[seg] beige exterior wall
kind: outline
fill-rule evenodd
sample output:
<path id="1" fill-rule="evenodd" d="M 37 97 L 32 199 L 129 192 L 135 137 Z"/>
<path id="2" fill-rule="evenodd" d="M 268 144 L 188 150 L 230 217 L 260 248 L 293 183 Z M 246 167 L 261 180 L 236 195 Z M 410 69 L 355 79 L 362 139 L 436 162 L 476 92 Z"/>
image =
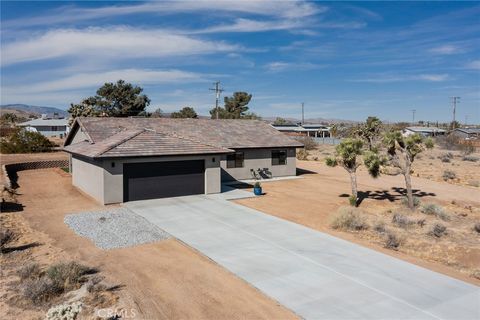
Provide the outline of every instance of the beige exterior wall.
<path id="1" fill-rule="evenodd" d="M 99 202 L 103 204 L 104 202 L 104 182 L 103 165 L 101 161 L 92 161 L 86 158 L 80 158 L 72 155 L 71 160 L 72 184 L 84 192 L 91 196 Z"/>
<path id="2" fill-rule="evenodd" d="M 123 163 L 130 163 L 158 162 L 169 161 L 205 160 L 205 193 L 208 194 L 221 192 L 220 167 L 220 155 L 210 155 L 208 156 L 183 156 L 167 157 L 135 158 L 111 159 L 103 160 L 103 178 L 105 186 L 104 197 L 104 204 L 117 203 L 123 202 Z M 111 166 L 113 162 L 115 166 Z"/>
<path id="3" fill-rule="evenodd" d="M 80 142 L 88 140 L 88 139 L 84 132 L 83 132 L 80 127 L 77 131 L 78 132 L 75 132 L 71 142 L 70 143 L 70 144 L 74 144 Z"/>
<path id="4" fill-rule="evenodd" d="M 241 180 L 252 179 L 251 169 L 255 170 L 267 168 L 272 173 L 272 177 L 292 176 L 296 175 L 296 148 L 275 148 L 273 149 L 238 149 L 237 151 L 244 152 L 244 166 L 241 168 L 227 168 L 226 154 L 222 156 L 221 164 L 222 172 L 222 180 L 228 181 L 231 180 Z M 272 165 L 271 154 L 272 150 L 287 150 L 287 165 Z"/>

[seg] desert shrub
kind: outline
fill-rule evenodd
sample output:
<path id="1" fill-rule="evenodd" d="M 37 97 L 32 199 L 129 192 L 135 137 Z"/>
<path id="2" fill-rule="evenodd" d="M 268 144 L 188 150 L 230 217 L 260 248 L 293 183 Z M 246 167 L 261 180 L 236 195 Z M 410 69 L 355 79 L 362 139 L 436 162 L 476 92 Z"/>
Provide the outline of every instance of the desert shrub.
<path id="1" fill-rule="evenodd" d="M 44 276 L 36 279 L 26 279 L 23 284 L 21 288 L 23 295 L 34 303 L 45 302 L 55 296 L 60 295 L 63 291 L 62 286 L 48 277 Z"/>
<path id="2" fill-rule="evenodd" d="M 413 199 L 414 207 L 418 207 L 421 203 L 420 199 L 418 197 L 414 196 L 413 195 Z M 401 200 L 402 205 L 408 207 L 408 199 L 405 195 Z"/>
<path id="3" fill-rule="evenodd" d="M 304 136 L 300 136 L 302 137 L 295 137 L 296 140 L 304 144 L 304 149 L 308 150 L 312 150 L 316 148 L 317 146 L 317 144 L 312 137 Z"/>
<path id="4" fill-rule="evenodd" d="M 9 242 L 13 241 L 14 237 L 14 232 L 9 229 L 3 228 L 3 226 L 0 230 L 0 250 L 4 249 L 4 248 Z"/>
<path id="5" fill-rule="evenodd" d="M 447 234 L 447 228 L 443 225 L 439 223 L 435 223 L 431 228 L 429 232 L 428 233 L 429 235 L 434 236 L 438 238 L 442 237 L 442 236 Z"/>
<path id="6" fill-rule="evenodd" d="M 301 149 L 297 151 L 296 156 L 298 160 L 306 160 L 308 159 L 308 155 L 309 155 L 308 151 L 304 149 Z"/>
<path id="7" fill-rule="evenodd" d="M 64 304 L 53 307 L 48 310 L 45 319 L 48 320 L 75 320 L 82 309 L 82 303 L 80 302 L 75 302 L 77 303 L 69 304 Z"/>
<path id="8" fill-rule="evenodd" d="M 390 249 L 394 250 L 398 250 L 399 247 L 401 243 L 401 240 L 399 236 L 394 233 L 390 231 L 390 232 L 387 233 L 385 238 L 384 247 Z"/>
<path id="9" fill-rule="evenodd" d="M 350 206 L 355 207 L 357 206 L 357 199 L 354 195 L 350 195 L 349 198 L 349 202 Z"/>
<path id="10" fill-rule="evenodd" d="M 474 230 L 478 233 L 480 233 L 480 222 L 476 222 L 474 225 Z"/>
<path id="11" fill-rule="evenodd" d="M 446 170 L 443 172 L 442 179 L 446 181 L 451 180 L 456 178 L 456 173 L 454 171 L 450 170 Z"/>
<path id="12" fill-rule="evenodd" d="M 460 147 L 460 149 L 465 156 L 472 154 L 474 151 L 475 153 L 475 148 L 473 144 L 469 143 L 462 143 Z"/>
<path id="13" fill-rule="evenodd" d="M 392 223 L 399 227 L 406 229 L 416 224 L 417 223 L 416 220 L 411 219 L 405 215 L 399 213 L 395 213 L 392 218 Z"/>
<path id="14" fill-rule="evenodd" d="M 442 207 L 435 204 L 423 204 L 421 208 L 421 212 L 428 215 L 433 215 L 440 219 L 444 220 L 446 221 L 450 219 L 450 217 L 448 213 Z"/>
<path id="15" fill-rule="evenodd" d="M 453 154 L 449 153 L 446 153 L 439 157 L 441 161 L 445 163 L 449 163 L 453 157 Z"/>
<path id="16" fill-rule="evenodd" d="M 50 266 L 46 271 L 46 275 L 53 281 L 59 285 L 63 288 L 67 289 L 75 287 L 83 281 L 83 276 L 92 271 L 87 267 L 73 261 L 68 263 L 60 263 Z"/>
<path id="17" fill-rule="evenodd" d="M 373 229 L 378 233 L 382 233 L 382 234 L 386 232 L 386 226 L 384 221 L 378 221 L 374 224 Z"/>
<path id="18" fill-rule="evenodd" d="M 436 143 L 446 150 L 459 150 L 461 147 L 461 140 L 458 136 L 449 134 L 451 135 L 441 136 L 440 136 L 436 138 Z"/>
<path id="19" fill-rule="evenodd" d="M 330 224 L 333 229 L 350 230 L 361 230 L 369 228 L 364 219 L 358 212 L 358 209 L 351 207 L 340 207 L 336 213 L 331 220 L 331 224 Z"/>
<path id="20" fill-rule="evenodd" d="M 468 183 L 468 185 L 475 187 L 480 187 L 480 181 L 476 180 L 469 180 Z"/>
<path id="21" fill-rule="evenodd" d="M 480 160 L 480 158 L 478 157 L 469 155 L 465 155 L 462 159 L 463 161 L 476 162 Z"/>
<path id="22" fill-rule="evenodd" d="M 40 265 L 37 263 L 30 263 L 28 264 L 23 266 L 18 269 L 17 274 L 20 278 L 23 281 L 27 279 L 35 279 L 40 277 L 42 273 L 41 270 Z"/>
<path id="23" fill-rule="evenodd" d="M 103 291 L 106 290 L 106 286 L 105 285 L 100 282 L 102 282 L 104 278 L 100 276 L 96 275 L 95 275 L 89 279 L 86 286 L 88 292 L 92 293 L 93 292 Z"/>
<path id="24" fill-rule="evenodd" d="M 27 153 L 48 152 L 52 150 L 54 146 L 54 144 L 44 136 L 41 133 L 28 131 L 21 128 L 17 128 L 11 135 L 7 137 L 3 137 L 0 141 L 0 153 Z"/>

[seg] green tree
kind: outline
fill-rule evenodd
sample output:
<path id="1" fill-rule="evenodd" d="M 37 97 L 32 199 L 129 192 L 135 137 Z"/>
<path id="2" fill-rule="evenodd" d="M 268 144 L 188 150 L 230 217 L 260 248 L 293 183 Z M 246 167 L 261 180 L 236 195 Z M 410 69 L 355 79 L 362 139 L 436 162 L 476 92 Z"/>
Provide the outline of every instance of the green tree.
<path id="1" fill-rule="evenodd" d="M 224 97 L 224 108 L 219 107 L 218 110 L 214 108 L 210 110 L 211 118 L 215 119 L 218 111 L 218 118 L 223 119 L 258 119 L 259 117 L 252 113 L 248 113 L 249 108 L 248 105 L 252 97 L 252 95 L 245 92 L 234 92 L 233 97 Z"/>
<path id="2" fill-rule="evenodd" d="M 185 107 L 183 108 L 177 112 L 174 112 L 170 114 L 171 118 L 197 118 L 198 116 L 194 109 L 191 107 Z"/>
<path id="3" fill-rule="evenodd" d="M 95 101 L 94 97 L 84 99 L 80 104 L 71 104 L 70 108 L 66 111 L 71 115 L 69 122 L 70 126 L 73 122 L 75 118 L 80 117 L 93 117 L 101 115 L 98 109 L 95 105 Z"/>
<path id="4" fill-rule="evenodd" d="M 376 147 L 376 143 L 380 135 L 382 128 L 382 122 L 376 117 L 371 117 L 371 116 L 367 118 L 366 122 L 358 127 L 355 133 L 356 136 L 363 140 L 367 144 L 368 150 L 373 151 Z"/>
<path id="5" fill-rule="evenodd" d="M 77 116 L 108 116 L 119 117 L 136 116 L 142 113 L 150 103 L 150 99 L 146 95 L 142 94 L 143 90 L 141 87 L 135 86 L 122 80 L 119 80 L 115 83 L 106 83 L 96 91 L 96 95 L 85 99 L 79 104 L 72 104 L 69 111 L 74 119 Z"/>
<path id="6" fill-rule="evenodd" d="M 331 137 L 334 138 L 337 136 L 338 132 L 338 126 L 337 124 L 333 124 L 330 128 L 329 132 L 330 132 Z"/>
<path id="7" fill-rule="evenodd" d="M 14 132 L 10 136 L 2 137 L 0 141 L 0 152 L 5 154 L 10 153 L 30 153 L 47 152 L 51 151 L 54 146 L 54 144 L 44 136 L 41 133 L 29 131 L 23 128 L 16 128 Z"/>
<path id="8" fill-rule="evenodd" d="M 285 125 L 290 123 L 285 119 L 280 117 L 277 117 L 273 123 L 273 125 Z"/>
<path id="9" fill-rule="evenodd" d="M 433 148 L 433 139 L 426 139 L 419 134 L 415 134 L 404 137 L 398 130 L 386 133 L 383 139 L 383 143 L 387 151 L 388 159 L 388 165 L 398 168 L 404 177 L 407 192 L 408 206 L 412 211 L 414 208 L 414 203 L 411 179 L 411 175 L 412 165 L 416 156 L 427 148 Z"/>
<path id="10" fill-rule="evenodd" d="M 326 164 L 329 166 L 334 167 L 338 165 L 342 166 L 348 173 L 350 177 L 353 201 L 352 202 L 356 204 L 358 199 L 357 182 L 356 172 L 361 163 L 358 158 L 362 153 L 363 142 L 359 139 L 348 138 L 343 140 L 340 144 L 336 146 L 335 153 L 334 157 L 326 157 Z"/>
<path id="11" fill-rule="evenodd" d="M 12 113 L 4 113 L 0 116 L 0 120 L 2 124 L 12 124 L 16 123 L 19 119 L 16 114 Z"/>
<path id="12" fill-rule="evenodd" d="M 164 113 L 161 108 L 157 108 L 156 110 L 151 113 L 151 117 L 154 118 L 160 118 L 164 116 Z"/>

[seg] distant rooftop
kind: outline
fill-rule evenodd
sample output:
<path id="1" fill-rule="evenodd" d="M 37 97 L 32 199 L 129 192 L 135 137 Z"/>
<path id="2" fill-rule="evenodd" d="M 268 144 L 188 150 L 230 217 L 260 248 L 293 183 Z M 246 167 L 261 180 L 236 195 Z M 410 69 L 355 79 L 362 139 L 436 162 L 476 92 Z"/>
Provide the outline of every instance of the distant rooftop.
<path id="1" fill-rule="evenodd" d="M 439 127 L 425 127 L 417 126 L 413 126 L 411 127 L 407 127 L 406 130 L 409 130 L 415 132 L 446 132 L 446 130 L 438 128 Z"/>
<path id="2" fill-rule="evenodd" d="M 459 131 L 469 134 L 480 134 L 480 128 L 456 128 L 455 131 Z"/>

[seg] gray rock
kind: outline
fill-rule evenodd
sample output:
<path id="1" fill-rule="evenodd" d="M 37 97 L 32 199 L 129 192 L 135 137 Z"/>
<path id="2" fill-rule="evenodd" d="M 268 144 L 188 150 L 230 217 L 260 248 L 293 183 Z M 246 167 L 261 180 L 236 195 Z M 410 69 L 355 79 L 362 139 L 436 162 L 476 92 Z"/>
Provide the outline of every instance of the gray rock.
<path id="1" fill-rule="evenodd" d="M 110 249 L 134 246 L 136 245 L 158 241 L 170 238 L 172 236 L 126 208 L 120 207 L 98 212 L 85 212 L 73 214 L 65 216 L 64 221 L 68 226 L 78 234 L 93 241 L 97 247 L 104 249 Z"/>

